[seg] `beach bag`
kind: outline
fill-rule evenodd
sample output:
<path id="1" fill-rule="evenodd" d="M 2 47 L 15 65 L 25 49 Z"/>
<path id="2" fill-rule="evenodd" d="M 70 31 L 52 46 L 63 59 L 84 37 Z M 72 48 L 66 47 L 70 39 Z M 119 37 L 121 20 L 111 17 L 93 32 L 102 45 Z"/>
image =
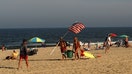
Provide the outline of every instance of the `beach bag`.
<path id="1" fill-rule="evenodd" d="M 72 58 L 73 56 L 73 50 L 67 50 L 67 58 Z"/>

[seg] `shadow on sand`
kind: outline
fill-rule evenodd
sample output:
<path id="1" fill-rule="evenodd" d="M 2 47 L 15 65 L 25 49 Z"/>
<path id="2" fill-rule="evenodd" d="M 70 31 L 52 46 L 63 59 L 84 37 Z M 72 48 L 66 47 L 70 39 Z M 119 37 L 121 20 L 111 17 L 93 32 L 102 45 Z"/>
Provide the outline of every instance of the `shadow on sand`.
<path id="1" fill-rule="evenodd" d="M 71 61 L 76 60 L 72 58 L 70 59 L 63 59 L 65 60 L 59 59 L 32 59 L 28 61 Z M 79 58 L 81 59 L 77 59 L 80 60 L 87 60 L 89 58 Z"/>
<path id="2" fill-rule="evenodd" d="M 18 69 L 14 67 L 10 67 L 0 66 L 0 70 L 1 68 L 8 69 Z"/>

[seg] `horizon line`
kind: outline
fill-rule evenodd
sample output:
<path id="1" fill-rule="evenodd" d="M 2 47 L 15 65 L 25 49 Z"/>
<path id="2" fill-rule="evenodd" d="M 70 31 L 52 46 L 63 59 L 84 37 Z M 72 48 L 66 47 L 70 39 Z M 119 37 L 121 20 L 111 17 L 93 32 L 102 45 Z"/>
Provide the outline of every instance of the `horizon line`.
<path id="1" fill-rule="evenodd" d="M 29 28 L 31 27 L 27 27 L 23 28 L 25 27 L 21 28 L 19 27 L 17 28 L 0 28 L 1 29 L 38 29 L 36 28 L 40 29 L 43 28 L 41 29 L 46 28 L 52 28 L 50 29 L 55 28 L 70 28 L 68 27 L 35 27 Z M 132 28 L 132 27 L 85 27 L 88 28 Z"/>

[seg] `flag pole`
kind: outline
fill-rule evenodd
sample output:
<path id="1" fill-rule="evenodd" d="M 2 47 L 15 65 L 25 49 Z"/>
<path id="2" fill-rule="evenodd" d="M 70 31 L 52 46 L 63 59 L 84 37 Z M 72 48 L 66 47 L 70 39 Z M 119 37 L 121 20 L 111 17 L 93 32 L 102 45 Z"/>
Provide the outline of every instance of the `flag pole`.
<path id="1" fill-rule="evenodd" d="M 57 44 L 53 49 L 50 54 L 51 56 L 57 47 L 58 47 L 59 43 L 59 41 Z M 68 30 L 63 36 L 62 38 L 64 38 L 69 32 Z"/>
<path id="2" fill-rule="evenodd" d="M 69 29 L 63 36 L 62 38 L 63 38 L 69 33 Z"/>

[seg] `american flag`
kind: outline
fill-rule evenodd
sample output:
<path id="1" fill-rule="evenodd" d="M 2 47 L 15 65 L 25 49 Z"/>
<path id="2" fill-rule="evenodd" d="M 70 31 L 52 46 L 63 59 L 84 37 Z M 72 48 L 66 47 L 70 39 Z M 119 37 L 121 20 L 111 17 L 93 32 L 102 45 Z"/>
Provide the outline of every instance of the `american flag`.
<path id="1" fill-rule="evenodd" d="M 80 32 L 81 32 L 81 30 L 85 28 L 84 24 L 80 22 L 78 22 L 74 23 L 70 28 L 69 26 L 69 30 L 75 33 L 76 34 Z"/>

